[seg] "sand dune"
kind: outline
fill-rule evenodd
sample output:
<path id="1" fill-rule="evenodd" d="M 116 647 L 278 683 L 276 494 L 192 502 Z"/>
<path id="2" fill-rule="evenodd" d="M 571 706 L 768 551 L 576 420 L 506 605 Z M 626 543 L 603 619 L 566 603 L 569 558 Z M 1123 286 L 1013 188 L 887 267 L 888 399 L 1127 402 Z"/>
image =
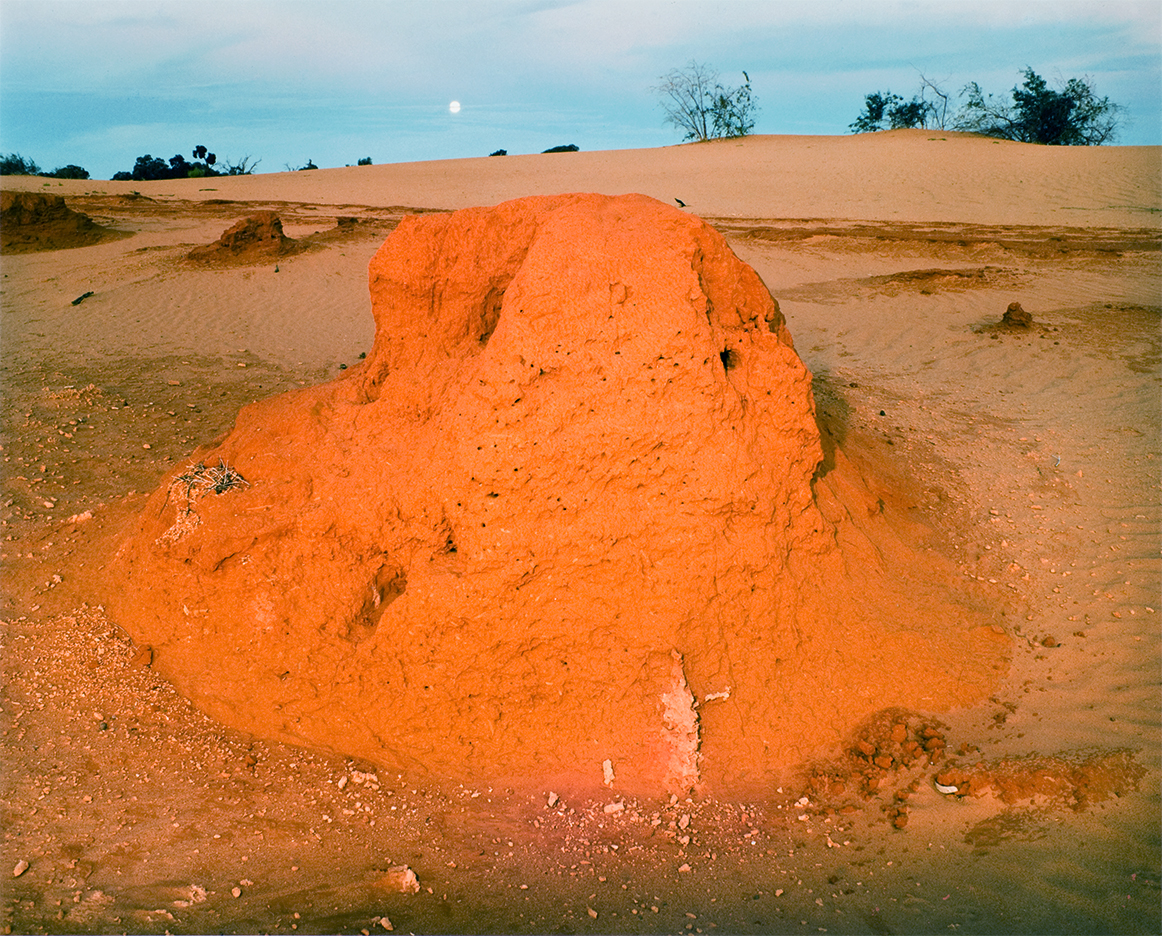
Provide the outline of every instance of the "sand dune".
<path id="1" fill-rule="evenodd" d="M 403 206 L 448 209 L 494 204 L 526 195 L 574 192 L 641 193 L 668 203 L 678 197 L 699 215 L 721 217 L 824 218 L 1119 227 L 1155 226 L 1162 189 L 1162 157 L 1157 147 L 1037 147 L 962 134 L 917 130 L 903 130 L 852 137 L 761 136 L 645 150 L 524 155 L 380 165 L 173 182 L 53 182 L 49 190 L 62 194 L 139 192 L 152 197 L 229 198 L 247 202 L 297 202 L 335 206 Z M 9 178 L 4 186 L 40 188 L 40 180 Z"/>

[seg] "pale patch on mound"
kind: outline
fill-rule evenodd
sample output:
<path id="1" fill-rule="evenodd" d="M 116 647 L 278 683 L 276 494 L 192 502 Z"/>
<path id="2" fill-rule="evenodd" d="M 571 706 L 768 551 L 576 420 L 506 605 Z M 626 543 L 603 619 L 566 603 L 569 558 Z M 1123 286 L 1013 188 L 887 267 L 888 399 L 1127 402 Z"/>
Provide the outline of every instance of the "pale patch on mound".
<path id="1" fill-rule="evenodd" d="M 1005 666 L 1008 639 L 951 591 L 949 569 L 898 541 L 863 482 L 837 450 L 834 469 L 816 479 L 823 455 L 808 373 L 793 347 L 782 316 L 759 277 L 704 222 L 643 196 L 566 195 L 523 199 L 490 208 L 404 219 L 371 262 L 369 279 L 377 337 L 365 363 L 333 382 L 246 406 L 228 438 L 196 454 L 200 464 L 229 464 L 248 484 L 197 496 L 199 524 L 166 539 L 184 507 L 166 482 L 153 496 L 110 568 L 114 619 L 154 652 L 154 666 L 206 711 L 238 728 L 456 782 L 493 782 L 601 789 L 604 762 L 615 764 L 618 791 L 653 795 L 677 788 L 762 792 L 781 771 L 838 742 L 870 713 L 886 707 L 940 709 L 972 702 L 989 692 Z"/>
<path id="2" fill-rule="evenodd" d="M 673 791 L 688 792 L 696 787 L 699 781 L 700 743 L 697 714 L 695 710 L 696 701 L 686 681 L 682 655 L 676 650 L 671 653 L 673 658 L 672 685 L 662 696 L 664 733 L 670 748 L 669 766 L 666 778 L 667 787 Z"/>

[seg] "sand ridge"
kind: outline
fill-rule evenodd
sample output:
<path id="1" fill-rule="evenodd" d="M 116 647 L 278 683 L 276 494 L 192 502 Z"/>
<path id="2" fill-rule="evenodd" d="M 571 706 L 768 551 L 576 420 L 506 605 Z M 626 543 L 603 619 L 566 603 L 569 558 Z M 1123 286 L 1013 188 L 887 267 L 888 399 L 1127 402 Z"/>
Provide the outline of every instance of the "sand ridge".
<path id="1" fill-rule="evenodd" d="M 73 194 L 95 191 L 110 194 L 139 193 L 153 198 L 226 199 L 256 203 L 287 201 L 309 204 L 452 209 L 488 205 L 528 195 L 591 191 L 609 194 L 641 193 L 670 204 L 679 198 L 701 217 L 748 217 L 1074 226 L 1158 227 L 1157 205 L 1162 201 L 1162 161 L 1157 147 L 1040 147 L 949 132 L 901 130 L 851 137 L 762 136 L 642 150 L 543 154 L 378 165 L 169 182 L 54 181 L 46 191 Z M 8 176 L 5 187 L 41 189 L 44 180 Z"/>

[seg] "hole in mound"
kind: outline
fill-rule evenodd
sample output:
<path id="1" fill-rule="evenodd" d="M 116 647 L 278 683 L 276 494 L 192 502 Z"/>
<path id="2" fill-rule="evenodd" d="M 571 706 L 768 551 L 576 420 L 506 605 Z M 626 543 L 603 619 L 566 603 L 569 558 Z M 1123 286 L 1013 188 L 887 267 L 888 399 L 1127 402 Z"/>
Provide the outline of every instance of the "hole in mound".
<path id="1" fill-rule="evenodd" d="M 370 584 L 368 596 L 346 636 L 356 643 L 372 635 L 387 607 L 406 590 L 406 573 L 396 566 L 385 565 L 380 570 Z"/>
<path id="2" fill-rule="evenodd" d="M 495 330 L 499 320 L 505 289 L 494 287 L 485 296 L 480 313 L 480 318 L 478 340 L 481 345 L 486 345 L 489 339 Z"/>
<path id="3" fill-rule="evenodd" d="M 739 357 L 736 351 L 730 348 L 726 348 L 721 351 L 719 356 L 725 371 L 728 371 L 737 365 L 739 361 Z"/>

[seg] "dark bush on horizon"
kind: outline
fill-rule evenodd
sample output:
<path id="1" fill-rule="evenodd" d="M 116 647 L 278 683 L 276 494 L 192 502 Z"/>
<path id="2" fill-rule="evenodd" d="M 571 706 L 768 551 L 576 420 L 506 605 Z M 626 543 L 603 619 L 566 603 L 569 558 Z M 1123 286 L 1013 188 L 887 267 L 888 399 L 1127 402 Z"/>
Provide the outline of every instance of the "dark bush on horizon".
<path id="1" fill-rule="evenodd" d="M 358 166 L 368 166 L 372 165 L 372 159 L 368 156 L 369 157 L 360 158 L 357 163 Z"/>
<path id="2" fill-rule="evenodd" d="M 554 153 L 577 152 L 579 151 L 579 147 L 574 144 L 569 144 L 567 145 L 556 146 L 543 151 L 543 153 Z"/>
<path id="3" fill-rule="evenodd" d="M 495 156 L 507 156 L 507 150 L 503 149 L 499 149 L 489 154 L 490 157 Z"/>
<path id="4" fill-rule="evenodd" d="M 1012 104 L 985 95 L 974 81 L 961 92 L 968 99 L 958 116 L 957 129 L 1023 142 L 1051 145 L 1101 145 L 1114 140 L 1121 125 L 1121 106 L 1110 102 L 1108 97 L 1098 98 L 1089 79 L 1070 78 L 1058 92 L 1049 88 L 1045 80 L 1027 66 L 1023 72 L 1025 80 L 1021 86 L 1012 88 Z"/>
<path id="5" fill-rule="evenodd" d="M 59 167 L 50 173 L 43 173 L 47 177 L 62 179 L 69 179 L 86 180 L 90 178 L 89 172 L 82 167 L 70 164 L 63 167 Z"/>
<path id="6" fill-rule="evenodd" d="M 0 175 L 40 175 L 40 169 L 34 161 L 25 158 L 16 153 L 11 153 L 0 158 Z"/>
<path id="7" fill-rule="evenodd" d="M 1047 82 L 1027 66 L 1023 71 L 1024 83 L 1011 90 L 1011 101 L 985 94 L 976 82 L 971 82 L 959 93 L 965 103 L 952 114 L 948 114 L 949 97 L 937 84 L 923 76 L 920 93 L 908 102 L 890 92 L 875 92 L 865 97 L 865 111 L 848 128 L 856 133 L 913 127 L 955 130 L 1015 141 L 1048 145 L 1100 145 L 1114 140 L 1121 125 L 1122 106 L 1096 96 L 1090 79 L 1071 78 L 1058 90 L 1049 89 Z M 931 91 L 942 104 L 927 98 Z"/>
<path id="8" fill-rule="evenodd" d="M 217 161 L 216 155 L 208 151 L 204 145 L 197 145 L 192 152 L 195 162 L 188 162 L 182 154 L 176 154 L 167 161 L 149 154 L 138 157 L 132 171 L 122 171 L 115 173 L 112 180 L 123 181 L 144 181 L 210 177 L 221 175 L 214 167 Z"/>
<path id="9" fill-rule="evenodd" d="M 62 179 L 89 179 L 90 175 L 84 168 L 73 164 L 58 168 L 50 172 L 42 172 L 34 161 L 25 158 L 14 152 L 0 158 L 0 175 L 26 175 Z"/>
<path id="10" fill-rule="evenodd" d="M 929 118 L 934 115 L 935 105 L 918 97 L 908 101 L 890 91 L 884 92 L 877 92 L 865 96 L 865 111 L 848 127 L 853 133 L 872 132 L 884 129 L 920 128 L 927 127 Z"/>

